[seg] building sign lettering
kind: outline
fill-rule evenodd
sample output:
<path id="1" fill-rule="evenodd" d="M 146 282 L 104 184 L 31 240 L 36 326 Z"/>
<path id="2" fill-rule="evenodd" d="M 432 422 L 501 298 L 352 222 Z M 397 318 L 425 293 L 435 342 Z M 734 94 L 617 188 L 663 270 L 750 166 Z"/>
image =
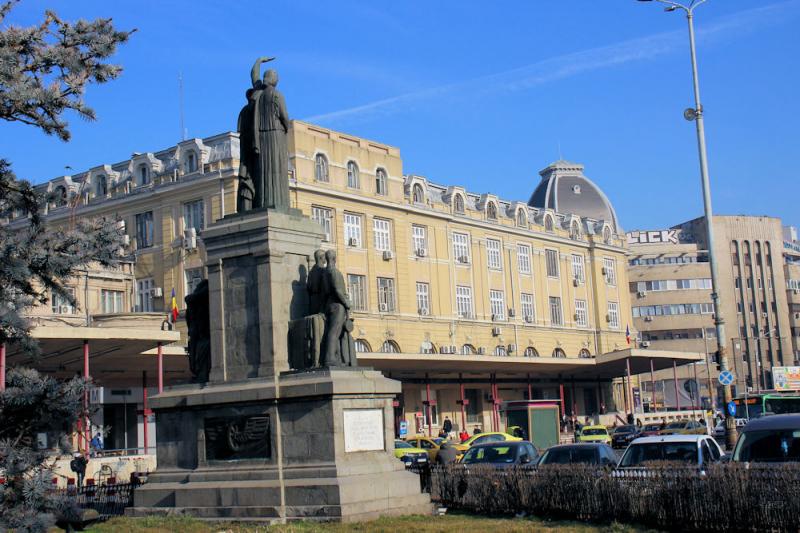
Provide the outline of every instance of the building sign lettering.
<path id="1" fill-rule="evenodd" d="M 675 229 L 669 229 L 666 230 L 633 231 L 626 233 L 627 241 L 629 245 L 638 244 L 679 244 L 679 230 Z"/>

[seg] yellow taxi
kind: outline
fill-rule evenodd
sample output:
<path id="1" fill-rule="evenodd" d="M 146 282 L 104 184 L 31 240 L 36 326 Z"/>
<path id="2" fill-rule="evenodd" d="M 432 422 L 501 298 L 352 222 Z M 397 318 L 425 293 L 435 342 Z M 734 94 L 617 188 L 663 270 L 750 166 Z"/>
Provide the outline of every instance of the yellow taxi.
<path id="1" fill-rule="evenodd" d="M 582 427 L 579 432 L 576 441 L 584 443 L 602 443 L 611 445 L 612 439 L 608 432 L 606 426 L 600 425 L 588 425 Z"/>
<path id="2" fill-rule="evenodd" d="M 486 432 L 473 435 L 463 442 L 454 445 L 454 448 L 458 451 L 457 460 L 460 460 L 461 456 L 473 445 L 495 442 L 510 441 L 521 441 L 521 438 L 502 432 Z"/>
<path id="3" fill-rule="evenodd" d="M 441 444 L 446 440 L 440 437 L 430 437 L 423 435 L 417 435 L 415 436 L 405 438 L 404 440 L 413 446 L 422 449 L 426 451 L 430 462 L 435 463 Z"/>

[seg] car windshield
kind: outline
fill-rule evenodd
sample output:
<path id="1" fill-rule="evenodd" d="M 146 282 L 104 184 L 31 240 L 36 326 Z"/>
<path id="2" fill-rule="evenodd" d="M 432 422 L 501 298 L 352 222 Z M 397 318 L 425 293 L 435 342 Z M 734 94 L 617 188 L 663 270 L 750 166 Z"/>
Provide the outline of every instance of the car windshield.
<path id="1" fill-rule="evenodd" d="M 396 449 L 401 448 L 411 448 L 415 447 L 406 442 L 397 440 L 395 442 L 395 447 Z"/>
<path id="2" fill-rule="evenodd" d="M 677 422 L 673 422 L 668 424 L 665 429 L 679 429 L 684 427 L 686 423 L 685 421 L 681 421 Z"/>
<path id="3" fill-rule="evenodd" d="M 546 451 L 539 464 L 570 464 L 574 463 L 593 464 L 597 464 L 597 455 L 594 448 L 571 447 L 553 448 Z"/>
<path id="4" fill-rule="evenodd" d="M 695 442 L 665 442 L 643 443 L 637 444 L 634 442 L 625 453 L 620 464 L 623 467 L 639 466 L 643 463 L 651 461 L 676 461 L 694 463 L 698 462 L 697 446 Z"/>
<path id="5" fill-rule="evenodd" d="M 462 458 L 461 462 L 466 464 L 489 463 L 513 463 L 515 459 L 515 447 L 507 446 L 497 446 L 475 447 L 469 449 Z"/>
<path id="6" fill-rule="evenodd" d="M 751 462 L 791 462 L 800 461 L 800 430 L 781 430 L 745 431 L 741 436 L 734 451 L 734 461 Z"/>
<path id="7" fill-rule="evenodd" d="M 590 428 L 582 430 L 582 435 L 588 435 L 586 436 L 597 435 L 607 435 L 607 430 L 604 428 Z"/>
<path id="8" fill-rule="evenodd" d="M 657 431 L 661 429 L 661 424 L 649 424 L 644 426 L 643 431 Z"/>
<path id="9" fill-rule="evenodd" d="M 630 426 L 624 426 L 618 427 L 615 431 L 615 433 L 632 433 L 636 431 L 636 426 L 628 425 Z"/>

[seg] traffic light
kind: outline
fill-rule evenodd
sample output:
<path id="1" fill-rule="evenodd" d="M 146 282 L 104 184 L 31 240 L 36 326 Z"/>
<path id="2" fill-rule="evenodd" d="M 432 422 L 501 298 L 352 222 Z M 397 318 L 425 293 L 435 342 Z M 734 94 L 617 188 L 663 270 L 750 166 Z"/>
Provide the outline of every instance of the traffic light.
<path id="1" fill-rule="evenodd" d="M 717 372 L 721 372 L 722 371 L 721 360 L 719 355 L 719 351 L 718 350 L 713 353 L 712 359 L 715 364 Z"/>

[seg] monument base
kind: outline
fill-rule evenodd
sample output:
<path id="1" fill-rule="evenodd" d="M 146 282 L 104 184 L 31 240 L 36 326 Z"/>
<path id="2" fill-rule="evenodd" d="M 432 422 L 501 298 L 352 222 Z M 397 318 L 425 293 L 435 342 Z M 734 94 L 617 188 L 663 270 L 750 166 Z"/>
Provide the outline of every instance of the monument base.
<path id="1" fill-rule="evenodd" d="M 126 511 L 131 517 L 158 514 L 186 514 L 207 519 L 259 520 L 264 521 L 319 520 L 356 521 L 397 514 L 431 514 L 432 508 L 429 496 L 421 493 L 418 475 L 406 471 L 402 463 L 394 457 L 393 400 L 401 385 L 373 370 L 357 369 L 321 369 L 297 373 L 284 373 L 272 380 L 259 378 L 235 382 L 173 387 L 151 400 L 157 419 L 158 468 L 134 494 L 134 506 Z"/>

